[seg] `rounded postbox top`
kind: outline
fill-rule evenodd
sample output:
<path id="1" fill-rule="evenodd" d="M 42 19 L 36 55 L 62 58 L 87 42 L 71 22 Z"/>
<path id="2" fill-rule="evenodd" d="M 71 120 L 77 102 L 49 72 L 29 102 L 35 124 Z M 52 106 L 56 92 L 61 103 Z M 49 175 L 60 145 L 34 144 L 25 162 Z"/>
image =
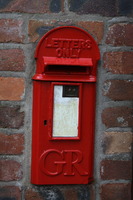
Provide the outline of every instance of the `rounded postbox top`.
<path id="1" fill-rule="evenodd" d="M 37 60 L 37 67 L 36 74 L 45 74 L 45 72 L 46 66 L 51 65 L 72 66 L 88 66 L 93 67 L 93 71 L 95 70 L 96 72 L 96 67 L 97 63 L 100 58 L 100 56 L 99 49 L 97 44 L 93 38 L 89 33 L 85 31 L 80 28 L 73 26 L 61 26 L 63 27 L 58 27 L 51 30 L 43 36 L 38 45 L 36 49 L 35 56 Z M 97 73 L 92 73 L 95 74 Z"/>

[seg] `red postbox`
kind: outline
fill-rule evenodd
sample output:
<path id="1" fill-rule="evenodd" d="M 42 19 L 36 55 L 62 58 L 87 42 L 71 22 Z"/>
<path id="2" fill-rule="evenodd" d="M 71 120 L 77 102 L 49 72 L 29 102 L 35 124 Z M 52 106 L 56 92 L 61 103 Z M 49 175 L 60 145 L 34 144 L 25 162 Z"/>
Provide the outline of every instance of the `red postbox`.
<path id="1" fill-rule="evenodd" d="M 32 139 L 32 165 L 31 182 L 34 184 L 41 184 L 39 185 L 48 184 L 86 184 L 93 180 L 93 158 L 94 134 L 95 112 L 95 99 L 96 77 L 96 69 L 97 63 L 100 58 L 99 50 L 97 45 L 93 38 L 85 31 L 76 27 L 69 26 L 67 27 L 59 27 L 50 31 L 42 38 L 37 47 L 35 56 L 37 64 L 36 74 L 33 77 L 33 119 L 32 132 L 33 130 Z"/>

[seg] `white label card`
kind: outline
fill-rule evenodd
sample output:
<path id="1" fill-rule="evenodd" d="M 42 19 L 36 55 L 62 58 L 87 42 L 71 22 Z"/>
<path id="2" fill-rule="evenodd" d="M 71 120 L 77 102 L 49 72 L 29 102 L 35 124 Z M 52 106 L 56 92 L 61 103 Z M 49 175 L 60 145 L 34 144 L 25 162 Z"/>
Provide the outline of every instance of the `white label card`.
<path id="1" fill-rule="evenodd" d="M 63 85 L 55 85 L 54 88 L 54 101 L 53 110 L 53 131 L 52 136 L 55 137 L 77 137 L 78 135 L 78 128 L 79 104 L 79 97 L 63 97 Z"/>

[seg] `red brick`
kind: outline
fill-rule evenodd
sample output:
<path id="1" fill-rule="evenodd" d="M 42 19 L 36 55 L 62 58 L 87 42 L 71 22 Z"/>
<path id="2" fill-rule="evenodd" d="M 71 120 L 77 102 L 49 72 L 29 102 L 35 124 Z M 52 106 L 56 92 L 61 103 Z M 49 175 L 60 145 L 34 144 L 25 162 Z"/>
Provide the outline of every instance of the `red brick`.
<path id="1" fill-rule="evenodd" d="M 47 32 L 51 29 L 54 28 L 55 24 L 60 26 L 63 25 L 70 25 L 74 23 L 72 21 L 68 21 L 61 23 L 63 22 L 57 22 L 56 20 L 48 21 L 44 21 L 30 20 L 29 23 L 29 38 L 30 42 L 34 42 L 38 40 L 41 37 Z M 93 35 L 93 36 L 99 44 L 100 43 L 103 37 L 103 32 L 104 26 L 103 22 L 93 21 L 88 22 L 80 21 L 75 24 L 75 25 L 80 26 L 82 28 L 86 29 L 89 33 Z"/>
<path id="2" fill-rule="evenodd" d="M 106 155 L 107 154 L 123 153 L 127 153 L 131 152 L 131 147 L 133 139 L 133 133 L 131 132 L 105 132 L 104 135 L 103 148 L 103 149 Z"/>
<path id="3" fill-rule="evenodd" d="M 5 77 L 0 77 L 0 100 L 16 101 L 21 100 L 23 99 L 25 86 L 24 83 L 24 79 L 22 78 Z"/>
<path id="4" fill-rule="evenodd" d="M 96 200 L 95 193 L 95 185 L 91 184 L 89 184 L 89 188 L 90 196 L 90 200 Z"/>
<path id="5" fill-rule="evenodd" d="M 3 200 L 21 200 L 21 191 L 19 187 L 15 186 L 2 186 L 4 187 L 0 187 L 0 199 Z"/>
<path id="6" fill-rule="evenodd" d="M 101 186 L 101 200 L 131 200 L 131 184 L 121 183 L 113 183 L 115 184 L 111 183 L 113 184 L 105 184 Z"/>
<path id="7" fill-rule="evenodd" d="M 63 187 L 65 188 L 61 188 L 63 189 L 61 190 L 64 197 L 64 200 L 66 200 L 70 198 L 71 196 L 71 200 L 77 200 L 78 195 L 77 192 L 77 188 L 73 187 L 74 188 L 70 187 Z"/>
<path id="8" fill-rule="evenodd" d="M 18 154 L 22 154 L 24 149 L 24 135 L 22 134 L 15 134 L 9 135 L 2 133 L 0 133 L 0 154 L 9 154 L 7 155 L 13 154 L 17 155 Z"/>
<path id="9" fill-rule="evenodd" d="M 133 24 L 120 23 L 118 24 L 114 24 L 111 26 L 109 28 L 106 39 L 106 43 L 109 44 L 113 45 L 114 46 L 133 46 L 133 36 L 132 38 L 133 32 Z"/>
<path id="10" fill-rule="evenodd" d="M 0 50 L 0 71 L 24 71 L 25 69 L 24 54 L 23 50 L 21 49 L 2 49 L 4 50 Z"/>
<path id="11" fill-rule="evenodd" d="M 114 74 L 133 74 L 133 52 L 106 52 L 104 55 L 103 59 L 104 61 L 104 68 L 108 70 Z"/>
<path id="12" fill-rule="evenodd" d="M 38 191 L 32 188 L 27 188 L 25 192 L 25 200 L 45 200 L 45 199 L 43 196 L 42 198 Z"/>
<path id="13" fill-rule="evenodd" d="M 95 200 L 95 198 L 94 185 L 92 184 L 88 184 L 90 185 L 84 185 L 76 187 L 66 186 L 68 187 L 64 186 L 65 187 L 61 188 L 62 195 L 63 193 L 64 200 L 70 200 L 68 199 L 75 200 L 83 200 L 85 198 L 91 200 Z"/>
<path id="14" fill-rule="evenodd" d="M 47 13 L 51 12 L 56 13 L 60 12 L 63 8 L 64 2 L 64 0 L 55 1 L 43 0 L 31 1 L 33 0 L 10 0 L 6 2 L 1 2 L 1 7 L 0 12 L 16 12 L 33 13 Z"/>
<path id="15" fill-rule="evenodd" d="M 78 200 L 76 199 L 80 200 L 83 200 L 85 196 L 87 200 L 88 199 L 91 200 L 95 200 L 94 197 L 94 190 L 92 185 L 87 186 L 89 185 L 85 186 L 81 186 L 80 188 L 80 185 L 77 189 L 77 187 L 70 187 L 68 186 L 61 189 L 64 199 L 65 200 L 69 200 L 71 197 L 71 200 Z"/>
<path id="16" fill-rule="evenodd" d="M 60 11 L 64 12 L 64 7 L 65 1 L 63 0 L 53 0 L 49 2 L 50 4 L 49 3 L 49 8 L 52 13 L 59 13 Z"/>
<path id="17" fill-rule="evenodd" d="M 131 180 L 132 178 L 132 165 L 131 161 L 124 161 L 120 160 L 122 161 L 114 160 L 103 160 L 101 163 L 101 171 L 100 169 L 101 174 L 101 178 L 104 180 L 120 180 L 118 179 Z"/>
<path id="18" fill-rule="evenodd" d="M 40 38 L 47 32 L 55 26 L 53 25 L 57 22 L 54 20 L 49 21 L 51 22 L 44 21 L 30 20 L 29 23 L 28 29 L 29 35 L 28 33 L 29 37 L 29 41 L 32 42 L 34 42 L 38 40 Z"/>
<path id="19" fill-rule="evenodd" d="M 23 22 L 22 20 L 10 19 L 0 19 L 0 42 L 4 43 L 5 42 L 13 42 L 22 43 L 24 41 L 23 28 Z"/>
<path id="20" fill-rule="evenodd" d="M 111 127 L 132 127 L 133 125 L 133 108 L 125 107 L 108 107 L 110 108 L 105 108 L 102 113 L 102 122 L 106 125 L 104 126 Z"/>
<path id="21" fill-rule="evenodd" d="M 79 14 L 96 14 L 94 15 L 98 14 L 104 16 L 109 16 L 111 17 L 118 16 L 120 15 L 118 6 L 117 1 L 108 0 L 104 1 L 106 0 L 94 0 L 96 1 L 92 0 L 85 0 L 79 1 L 73 0 L 69 0 L 69 4 L 70 10 L 71 11 L 75 12 Z"/>
<path id="22" fill-rule="evenodd" d="M 96 42 L 100 43 L 103 38 L 104 27 L 104 23 L 103 22 L 93 21 L 86 21 L 88 22 L 82 21 L 78 21 L 80 22 L 75 23 L 82 28 L 86 29 L 90 34 L 93 34 L 91 35 L 95 38 Z"/>
<path id="23" fill-rule="evenodd" d="M 21 164 L 16 161 L 12 160 L 0 160 L 0 181 L 12 181 L 21 180 L 22 178 L 22 169 Z"/>
<path id="24" fill-rule="evenodd" d="M 103 95 L 108 97 L 113 100 L 117 101 L 128 100 L 133 100 L 133 81 L 131 80 L 108 80 L 104 82 L 103 91 Z"/>
<path id="25" fill-rule="evenodd" d="M 94 185 L 92 184 L 88 184 L 90 185 L 82 185 L 82 186 L 77 188 L 78 198 L 74 199 L 77 200 L 77 199 L 80 200 L 86 199 L 91 200 L 95 200 L 95 198 Z"/>
<path id="26" fill-rule="evenodd" d="M 24 121 L 24 112 L 20 111 L 20 106 L 0 106 L 0 128 L 16 128 L 16 129 L 21 127 L 22 125 L 23 127 Z"/>

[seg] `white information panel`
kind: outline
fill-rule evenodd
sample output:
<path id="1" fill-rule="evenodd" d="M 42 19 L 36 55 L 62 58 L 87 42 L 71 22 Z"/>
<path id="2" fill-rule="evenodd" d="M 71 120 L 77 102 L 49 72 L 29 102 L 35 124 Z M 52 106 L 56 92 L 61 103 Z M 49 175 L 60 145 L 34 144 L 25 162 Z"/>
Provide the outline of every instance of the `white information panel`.
<path id="1" fill-rule="evenodd" d="M 53 119 L 53 132 L 52 136 L 55 137 L 77 137 L 78 135 L 78 125 L 79 107 L 79 98 L 77 97 L 63 97 L 63 85 L 54 85 L 54 94 Z"/>

